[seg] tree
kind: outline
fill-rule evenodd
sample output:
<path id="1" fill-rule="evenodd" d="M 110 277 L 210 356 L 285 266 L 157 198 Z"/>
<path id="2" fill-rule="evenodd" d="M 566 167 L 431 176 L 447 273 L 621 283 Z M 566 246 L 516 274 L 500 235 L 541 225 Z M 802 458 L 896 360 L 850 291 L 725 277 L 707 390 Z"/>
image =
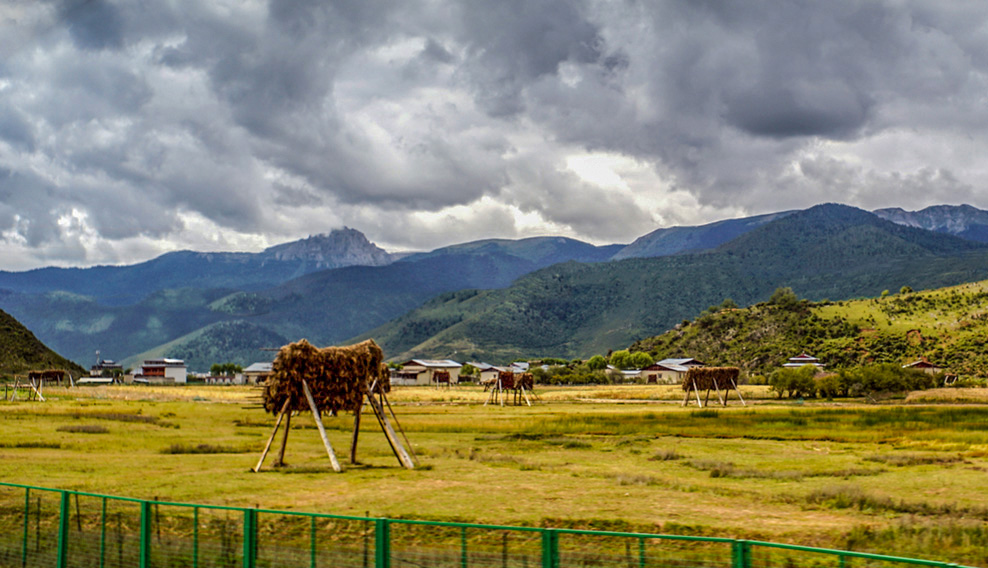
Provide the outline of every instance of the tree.
<path id="1" fill-rule="evenodd" d="M 610 364 L 619 369 L 631 369 L 634 365 L 631 354 L 628 350 L 619 350 L 613 352 L 610 357 Z"/>
<path id="2" fill-rule="evenodd" d="M 479 369 L 471 364 L 467 363 L 461 367 L 460 374 L 461 378 L 465 377 L 476 378 L 479 374 Z"/>
<path id="3" fill-rule="evenodd" d="M 242 366 L 231 362 L 220 364 L 213 364 L 210 368 L 210 374 L 214 376 L 232 376 L 242 372 L 243 368 Z"/>
<path id="4" fill-rule="evenodd" d="M 900 294 L 904 294 L 902 295 L 908 294 L 913 292 L 913 290 L 910 286 L 906 285 L 908 286 L 903 286 L 900 290 Z"/>
<path id="5" fill-rule="evenodd" d="M 790 398 L 815 395 L 816 389 L 814 379 L 817 369 L 814 365 L 804 365 L 797 368 L 779 368 L 772 372 L 769 378 L 770 390 L 776 393 L 780 399 L 786 394 Z"/>
<path id="6" fill-rule="evenodd" d="M 632 354 L 632 360 L 633 368 L 640 369 L 650 366 L 654 363 L 654 359 L 649 354 L 645 352 L 640 351 Z"/>
<path id="7" fill-rule="evenodd" d="M 791 307 L 798 303 L 799 299 L 798 297 L 791 287 L 778 287 L 769 298 L 768 303 L 781 307 Z"/>
<path id="8" fill-rule="evenodd" d="M 605 369 L 607 366 L 607 360 L 603 356 L 598 354 L 593 356 L 588 360 L 586 364 L 589 369 L 593 371 L 597 371 Z"/>

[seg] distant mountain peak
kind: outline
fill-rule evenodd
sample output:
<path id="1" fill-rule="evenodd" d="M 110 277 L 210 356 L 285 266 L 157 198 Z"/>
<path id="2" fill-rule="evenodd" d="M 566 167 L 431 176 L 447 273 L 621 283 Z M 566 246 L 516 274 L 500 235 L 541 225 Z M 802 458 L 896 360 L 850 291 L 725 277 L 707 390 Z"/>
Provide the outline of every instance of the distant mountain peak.
<path id="1" fill-rule="evenodd" d="M 876 215 L 894 223 L 954 235 L 970 240 L 981 242 L 988 242 L 988 211 L 982 210 L 966 204 L 960 205 L 940 205 L 932 206 L 916 211 L 907 211 L 899 207 L 879 209 L 874 211 Z"/>
<path id="2" fill-rule="evenodd" d="M 344 226 L 342 229 L 333 229 L 330 233 L 313 235 L 303 239 L 270 247 L 262 253 L 267 258 L 280 261 L 301 261 L 312 262 L 321 268 L 334 268 L 357 265 L 368 266 L 380 266 L 393 263 L 392 255 L 368 240 L 364 234 L 358 230 Z"/>

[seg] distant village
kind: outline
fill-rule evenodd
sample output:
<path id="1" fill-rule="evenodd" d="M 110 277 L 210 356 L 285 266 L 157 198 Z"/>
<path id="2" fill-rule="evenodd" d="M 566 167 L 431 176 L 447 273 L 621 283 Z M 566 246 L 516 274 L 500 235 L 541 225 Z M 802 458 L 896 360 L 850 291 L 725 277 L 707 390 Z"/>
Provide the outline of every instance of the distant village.
<path id="1" fill-rule="evenodd" d="M 114 361 L 101 359 L 90 368 L 90 375 L 78 380 L 78 384 L 186 384 L 191 382 L 203 384 L 262 385 L 272 372 L 273 362 L 257 362 L 228 374 L 190 373 L 183 360 L 171 358 L 148 359 L 131 373 L 125 373 L 123 367 Z M 403 363 L 391 365 L 391 386 L 428 386 L 443 383 L 456 384 L 466 382 L 485 385 L 493 383 L 501 373 L 528 373 L 537 367 L 547 371 L 552 365 L 537 361 L 525 362 L 517 361 L 504 366 L 472 361 L 463 364 L 450 359 L 412 359 Z M 620 369 L 608 364 L 605 370 L 614 383 L 636 384 L 681 384 L 690 368 L 707 366 L 703 361 L 688 358 L 666 358 L 639 369 Z M 818 374 L 826 374 L 825 364 L 806 352 L 789 358 L 782 368 L 816 367 Z M 932 375 L 943 373 L 944 369 L 923 358 L 901 367 L 919 370 Z"/>

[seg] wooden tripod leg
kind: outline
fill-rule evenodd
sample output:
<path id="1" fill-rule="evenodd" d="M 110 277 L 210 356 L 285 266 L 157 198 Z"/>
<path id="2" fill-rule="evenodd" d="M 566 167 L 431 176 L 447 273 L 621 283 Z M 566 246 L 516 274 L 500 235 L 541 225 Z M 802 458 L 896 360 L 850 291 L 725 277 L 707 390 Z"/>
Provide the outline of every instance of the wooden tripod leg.
<path id="1" fill-rule="evenodd" d="M 382 427 L 382 429 L 401 465 L 409 469 L 414 469 L 414 464 L 406 452 L 389 422 L 382 405 L 374 396 L 372 392 L 367 391 L 367 397 Z"/>
<path id="2" fill-rule="evenodd" d="M 718 398 L 723 406 L 727 406 L 727 404 L 725 398 L 721 396 L 717 380 L 713 381 L 713 382 Z"/>
<path id="3" fill-rule="evenodd" d="M 747 406 L 745 402 L 741 396 L 740 392 L 736 384 L 732 378 L 731 380 L 733 387 L 734 385 L 734 390 L 737 392 L 739 400 L 741 401 L 743 406 Z"/>
<path id="4" fill-rule="evenodd" d="M 705 395 L 704 402 L 703 406 L 705 407 L 708 406 L 709 396 L 711 389 L 708 388 Z"/>
<path id="5" fill-rule="evenodd" d="M 689 402 L 689 398 L 691 393 L 689 388 L 688 388 L 685 393 L 684 399 L 681 406 L 685 407 L 687 406 Z"/>
<path id="6" fill-rule="evenodd" d="M 531 402 L 527 394 L 526 395 L 526 391 L 522 386 L 521 391 L 529 407 L 532 407 Z"/>
<path id="7" fill-rule="evenodd" d="M 277 459 L 274 465 L 276 467 L 282 467 L 285 465 L 284 458 L 289 434 L 291 426 L 292 411 L 290 409 L 286 414 L 285 429 L 283 433 L 282 439 Z"/>
<path id="8" fill-rule="evenodd" d="M 382 392 L 380 398 L 384 401 L 397 430 L 401 435 L 404 440 L 413 463 L 418 460 L 412 445 L 405 434 L 394 412 L 386 395 Z"/>
<path id="9" fill-rule="evenodd" d="M 306 381 L 303 378 L 302 383 L 304 392 L 313 415 L 313 417 L 333 468 L 337 473 L 342 472 L 342 469 L 331 445 L 322 422 L 320 412 L 316 404 Z"/>
<path id="10" fill-rule="evenodd" d="M 357 463 L 357 447 L 361 416 L 362 404 L 354 411 L 354 423 L 350 453 L 350 463 L 356 465 Z"/>
<path id="11" fill-rule="evenodd" d="M 698 407 L 702 407 L 701 401 L 700 399 L 698 386 L 697 386 L 695 380 L 692 384 L 692 387 L 696 396 Z"/>
<path id="12" fill-rule="evenodd" d="M 287 399 L 280 412 L 277 418 L 275 426 L 265 446 L 257 465 L 251 470 L 258 473 L 269 451 L 275 437 L 281 424 L 282 420 L 285 415 L 291 399 Z"/>

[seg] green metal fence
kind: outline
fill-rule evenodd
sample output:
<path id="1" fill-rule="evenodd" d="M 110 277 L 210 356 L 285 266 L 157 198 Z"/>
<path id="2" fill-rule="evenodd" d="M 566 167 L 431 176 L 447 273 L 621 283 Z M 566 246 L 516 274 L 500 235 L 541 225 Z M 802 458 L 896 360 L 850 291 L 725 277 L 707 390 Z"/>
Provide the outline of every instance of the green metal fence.
<path id="1" fill-rule="evenodd" d="M 0 567 L 103 568 L 141 567 L 238 568 L 315 568 L 319 567 L 366 568 L 676 568 L 681 567 L 726 568 L 890 568 L 904 565 L 955 568 L 956 564 L 736 539 L 499 526 L 371 518 L 149 501 L 4 483 L 0 483 Z"/>

